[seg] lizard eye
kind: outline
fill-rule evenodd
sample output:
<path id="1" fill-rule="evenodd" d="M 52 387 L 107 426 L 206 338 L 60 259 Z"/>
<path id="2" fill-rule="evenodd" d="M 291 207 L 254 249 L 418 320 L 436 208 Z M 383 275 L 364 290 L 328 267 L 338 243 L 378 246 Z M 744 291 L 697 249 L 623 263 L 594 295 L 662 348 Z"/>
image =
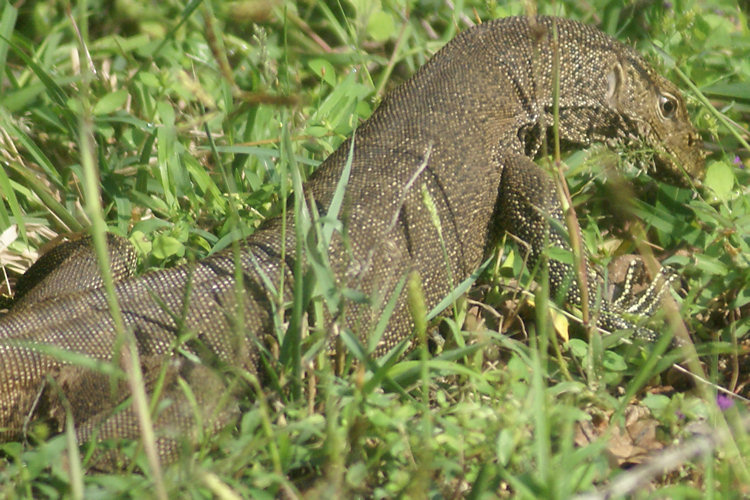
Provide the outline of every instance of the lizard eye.
<path id="1" fill-rule="evenodd" d="M 662 117 L 668 119 L 673 117 L 677 109 L 677 103 L 676 99 L 672 96 L 664 94 L 659 95 L 659 110 Z"/>

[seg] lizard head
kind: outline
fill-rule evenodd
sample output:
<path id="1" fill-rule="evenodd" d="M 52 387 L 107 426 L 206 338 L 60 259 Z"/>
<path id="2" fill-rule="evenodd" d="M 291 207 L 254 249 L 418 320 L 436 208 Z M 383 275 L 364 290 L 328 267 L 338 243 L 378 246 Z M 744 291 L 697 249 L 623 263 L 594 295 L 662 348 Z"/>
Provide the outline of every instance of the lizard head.
<path id="1" fill-rule="evenodd" d="M 607 74 L 607 102 L 628 124 L 629 131 L 625 140 L 645 151 L 653 152 L 653 177 L 673 184 L 687 187 L 703 178 L 705 158 L 702 140 L 690 121 L 683 96 L 675 85 L 659 75 L 644 61 L 638 57 L 626 57 L 616 62 Z"/>

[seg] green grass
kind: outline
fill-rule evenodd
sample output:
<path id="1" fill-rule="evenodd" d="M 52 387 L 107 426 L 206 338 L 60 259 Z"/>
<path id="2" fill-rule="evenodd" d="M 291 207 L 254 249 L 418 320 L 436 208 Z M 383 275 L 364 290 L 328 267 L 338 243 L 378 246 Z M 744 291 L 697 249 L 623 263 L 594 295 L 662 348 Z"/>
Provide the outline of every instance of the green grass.
<path id="1" fill-rule="evenodd" d="M 173 265 L 225 249 L 283 210 L 290 192 L 371 113 L 385 93 L 406 79 L 440 47 L 473 21 L 524 13 L 523 2 L 457 1 L 454 9 L 441 1 L 219 2 L 92 2 L 25 2 L 17 9 L 4 2 L 0 16 L 0 58 L 0 192 L 0 230 L 15 226 L 20 234 L 1 254 L 10 273 L 25 268 L 50 236 L 96 227 L 131 238 L 139 253 L 141 271 Z M 276 385 L 250 385 L 239 424 L 201 442 L 198 449 L 158 475 L 143 456 L 138 460 L 146 473 L 83 474 L 64 434 L 36 444 L 1 443 L 0 487 L 7 498 L 140 498 L 155 496 L 161 487 L 172 498 L 376 497 L 563 498 L 601 486 L 622 472 L 618 465 L 647 459 L 639 450 L 686 439 L 703 423 L 736 432 L 718 453 L 692 460 L 640 490 L 638 498 L 740 498 L 750 494 L 748 437 L 738 424 L 748 407 L 740 399 L 722 413 L 710 385 L 695 388 L 670 365 L 682 358 L 664 343 L 646 347 L 616 343 L 611 337 L 560 341 L 545 314 L 529 312 L 529 276 L 514 245 L 507 245 L 468 297 L 482 302 L 459 301 L 456 320 L 444 320 L 445 345 L 428 354 L 421 339 L 411 356 L 374 363 L 356 340 L 345 335 L 346 367 L 364 361 L 339 375 L 313 342 L 288 341 L 281 356 L 318 362 L 313 371 L 283 373 Z M 614 210 L 609 168 L 620 160 L 599 147 L 567 157 L 568 180 L 588 247 L 603 267 L 615 256 L 634 252 L 643 234 L 658 259 L 680 271 L 684 293 L 679 302 L 679 317 L 694 337 L 706 378 L 748 397 L 746 341 L 750 324 L 750 212 L 747 136 L 750 106 L 750 42 L 746 11 L 731 2 L 674 1 L 671 6 L 595 0 L 587 3 L 539 3 L 538 12 L 580 19 L 632 43 L 686 92 L 694 121 L 711 147 L 706 190 L 698 194 L 658 183 L 625 169 L 637 197 L 631 211 Z M 316 310 L 335 306 L 341 295 L 334 292 L 315 303 Z M 325 281 L 324 264 L 314 271 Z"/>

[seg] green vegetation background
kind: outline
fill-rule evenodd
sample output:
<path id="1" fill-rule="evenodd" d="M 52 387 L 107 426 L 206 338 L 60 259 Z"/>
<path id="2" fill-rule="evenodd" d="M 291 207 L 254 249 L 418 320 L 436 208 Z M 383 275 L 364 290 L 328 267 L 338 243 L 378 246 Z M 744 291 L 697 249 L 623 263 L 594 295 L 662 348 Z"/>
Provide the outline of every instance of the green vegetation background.
<path id="1" fill-rule="evenodd" d="M 457 33 L 482 20 L 527 13 L 533 6 L 517 1 L 194 1 L 3 2 L 0 17 L 0 192 L 0 224 L 3 265 L 11 276 L 33 261 L 42 245 L 57 234 L 82 231 L 102 216 L 108 230 L 129 238 L 138 248 L 141 272 L 218 252 L 280 212 L 290 190 L 292 167 L 306 176 L 372 112 L 387 91 L 402 82 Z M 376 497 L 563 498 L 596 487 L 620 473 L 619 464 L 643 461 L 637 450 L 622 460 L 611 441 L 635 406 L 646 410 L 653 436 L 642 447 L 688 439 L 694 424 L 727 425 L 737 436 L 718 454 L 686 464 L 640 492 L 640 498 L 739 498 L 750 494 L 747 435 L 734 424 L 747 409 L 740 400 L 722 412 L 712 388 L 676 390 L 668 368 L 679 357 L 606 342 L 559 341 L 551 329 L 525 322 L 531 341 L 526 340 L 517 321 L 502 331 L 491 320 L 470 334 L 452 324 L 453 338 L 429 361 L 416 356 L 391 366 L 388 373 L 406 392 L 362 382 L 373 374 L 363 369 L 337 377 L 324 361 L 315 373 L 318 389 L 308 400 L 293 398 L 282 380 L 278 389 L 249 390 L 239 425 L 207 440 L 158 478 L 141 458 L 144 474 L 84 475 L 70 463 L 65 435 L 35 444 L 0 444 L 0 492 L 6 498 L 141 498 L 156 495 L 155 480 L 173 498 Z M 612 213 L 612 192 L 603 187 L 608 167 L 622 162 L 599 147 L 568 157 L 569 179 L 584 226 L 586 242 L 601 265 L 634 248 L 632 227 L 643 227 L 659 258 L 680 270 L 684 288 L 679 314 L 699 342 L 703 370 L 721 385 L 748 395 L 741 346 L 750 326 L 750 206 L 747 195 L 749 157 L 746 143 L 750 105 L 750 40 L 746 2 L 718 1 L 640 2 L 593 0 L 586 2 L 538 2 L 538 12 L 579 19 L 635 46 L 686 92 L 693 116 L 712 153 L 704 194 L 657 184 L 634 172 L 628 174 L 639 195 L 625 221 Z M 482 301 L 506 316 L 516 312 L 516 284 L 529 285 L 516 251 L 510 246 L 484 279 Z M 588 444 L 580 439 L 581 421 L 595 424 L 605 435 Z M 459 317 L 465 317 L 472 303 L 460 302 Z"/>

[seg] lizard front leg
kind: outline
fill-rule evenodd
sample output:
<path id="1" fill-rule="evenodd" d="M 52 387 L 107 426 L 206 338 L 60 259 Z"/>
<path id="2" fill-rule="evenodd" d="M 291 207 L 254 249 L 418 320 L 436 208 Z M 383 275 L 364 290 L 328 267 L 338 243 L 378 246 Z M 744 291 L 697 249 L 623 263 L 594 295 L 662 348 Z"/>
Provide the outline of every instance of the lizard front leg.
<path id="1" fill-rule="evenodd" d="M 529 246 L 529 265 L 534 267 L 549 246 L 572 251 L 565 227 L 562 208 L 553 179 L 542 169 L 525 156 L 515 156 L 504 159 L 496 213 L 498 223 L 503 230 L 514 235 Z M 634 324 L 622 316 L 626 308 L 620 309 L 618 301 L 610 302 L 602 294 L 603 280 L 601 274 L 590 262 L 584 250 L 584 259 L 590 310 L 595 318 L 597 326 L 606 330 L 631 329 L 635 331 L 635 337 L 651 341 L 656 339 L 653 331 Z M 572 266 L 555 259 L 548 260 L 551 297 L 560 296 L 568 303 L 578 305 L 582 303 L 582 294 Z M 635 313 L 652 314 L 654 307 L 639 308 Z M 656 292 L 654 300 L 658 300 L 662 295 Z"/>

